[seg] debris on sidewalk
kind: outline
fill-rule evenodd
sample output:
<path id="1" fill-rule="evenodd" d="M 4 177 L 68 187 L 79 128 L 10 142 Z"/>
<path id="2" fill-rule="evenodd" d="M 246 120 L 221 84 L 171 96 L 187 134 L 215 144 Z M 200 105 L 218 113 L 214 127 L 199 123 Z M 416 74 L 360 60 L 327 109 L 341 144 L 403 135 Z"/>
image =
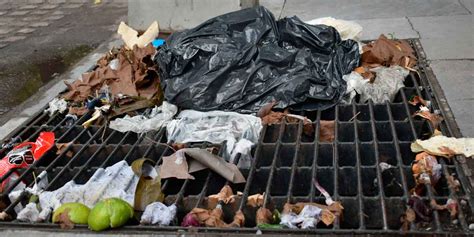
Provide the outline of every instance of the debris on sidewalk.
<path id="1" fill-rule="evenodd" d="M 333 142 L 335 138 L 335 121 L 333 120 L 327 121 L 329 120 L 320 120 L 319 129 L 319 140 L 322 142 Z"/>
<path id="2" fill-rule="evenodd" d="M 219 111 L 201 112 L 193 110 L 185 110 L 180 112 L 176 119 L 168 123 L 167 127 L 167 135 L 168 141 L 172 141 L 175 143 L 201 142 L 205 141 L 216 144 L 226 141 L 226 149 L 225 157 L 235 154 L 234 150 L 238 142 L 243 139 L 249 140 L 252 144 L 257 144 L 262 126 L 260 118 L 251 115 Z M 239 151 L 245 150 L 244 147 L 240 147 Z M 244 155 L 251 155 L 249 154 L 241 154 Z"/>
<path id="3" fill-rule="evenodd" d="M 349 21 L 338 19 L 336 19 L 332 17 L 322 17 L 324 18 L 319 18 L 304 22 L 307 24 L 314 25 L 325 25 L 334 27 L 339 33 L 342 40 L 346 40 L 350 39 L 353 40 L 359 40 L 361 34 L 363 29 L 361 25 L 353 21 Z"/>
<path id="4" fill-rule="evenodd" d="M 172 155 L 163 157 L 163 162 L 160 168 L 160 175 L 162 179 L 170 178 L 187 179 L 195 179 L 191 174 L 192 173 L 208 168 L 220 175 L 232 183 L 241 183 L 245 182 L 245 178 L 237 167 L 236 165 L 227 162 L 222 158 L 209 152 L 205 149 L 193 148 L 184 148 L 179 150 Z"/>
<path id="5" fill-rule="evenodd" d="M 449 158 L 455 155 L 463 155 L 467 157 L 471 157 L 474 156 L 474 138 L 460 138 L 448 137 L 441 135 L 433 136 L 426 140 L 422 140 L 418 139 L 411 144 L 411 148 L 412 152 L 416 153 L 424 151 L 432 155 L 445 157 Z"/>
<path id="6" fill-rule="evenodd" d="M 148 115 L 143 114 L 131 117 L 128 115 L 122 118 L 117 118 L 109 123 L 109 127 L 120 132 L 124 132 L 131 131 L 137 133 L 144 133 L 155 130 L 159 130 L 161 127 L 166 126 L 168 122 L 172 120 L 174 116 L 177 112 L 177 107 L 164 101 L 161 106 L 155 106 Z"/>
<path id="7" fill-rule="evenodd" d="M 239 112 L 257 112 L 262 106 L 273 101 L 278 101 L 276 108 L 282 109 L 289 107 L 298 110 L 322 110 L 333 106 L 339 102 L 346 89 L 341 76 L 351 72 L 359 63 L 360 57 L 358 43 L 351 40 L 342 41 L 336 29 L 323 25 L 314 26 L 306 24 L 296 17 L 284 18 L 276 21 L 270 11 L 263 7 L 256 7 L 226 14 L 210 19 L 195 28 L 174 33 L 167 40 L 167 44 L 161 47 L 155 58 L 161 72 L 161 81 L 166 100 L 182 108 L 204 111 L 217 110 L 227 110 Z"/>
<path id="8" fill-rule="evenodd" d="M 420 105 L 427 107 L 428 109 L 431 105 L 430 101 L 427 101 L 422 98 L 419 96 L 414 96 L 407 102 L 414 106 L 417 106 L 418 104 L 422 104 Z"/>
<path id="9" fill-rule="evenodd" d="M 291 114 L 286 110 L 283 112 L 279 112 L 271 111 L 266 115 L 262 117 L 261 117 L 263 126 L 264 125 L 282 124 L 284 120 L 288 123 L 299 123 L 299 121 L 303 121 L 303 133 L 309 136 L 311 136 L 314 132 L 314 128 L 313 123 L 309 118 L 305 117 L 299 115 Z"/>
<path id="10" fill-rule="evenodd" d="M 441 177 L 441 166 L 435 157 L 425 152 L 420 152 L 422 153 L 417 154 L 415 160 L 412 165 L 412 171 L 414 178 L 417 183 L 426 184 L 436 185 L 436 184 Z"/>

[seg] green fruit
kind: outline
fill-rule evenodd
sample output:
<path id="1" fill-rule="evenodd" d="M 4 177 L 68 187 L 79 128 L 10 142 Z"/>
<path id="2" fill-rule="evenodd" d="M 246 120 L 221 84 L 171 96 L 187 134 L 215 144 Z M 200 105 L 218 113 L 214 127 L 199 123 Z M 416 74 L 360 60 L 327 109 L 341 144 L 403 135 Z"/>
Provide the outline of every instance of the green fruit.
<path id="1" fill-rule="evenodd" d="M 79 203 L 65 203 L 55 210 L 53 214 L 52 221 L 55 223 L 59 221 L 59 218 L 60 214 L 67 210 L 69 218 L 73 223 L 78 224 L 87 224 L 88 222 L 88 218 L 90 211 L 88 207 L 83 204 Z"/>
<path id="2" fill-rule="evenodd" d="M 111 198 L 100 201 L 96 204 L 91 211 L 88 220 L 88 224 L 90 229 L 96 231 L 100 231 L 109 228 L 109 227 L 114 228 L 119 227 L 125 224 L 128 220 L 134 216 L 134 210 L 130 204 L 118 198 Z"/>

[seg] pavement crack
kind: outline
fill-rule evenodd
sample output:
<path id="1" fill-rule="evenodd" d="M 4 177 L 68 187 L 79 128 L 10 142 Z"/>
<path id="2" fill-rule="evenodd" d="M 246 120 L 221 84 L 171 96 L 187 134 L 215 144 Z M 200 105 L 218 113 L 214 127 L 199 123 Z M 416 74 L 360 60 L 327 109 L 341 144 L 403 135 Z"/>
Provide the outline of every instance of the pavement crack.
<path id="1" fill-rule="evenodd" d="M 473 14 L 472 13 L 464 4 L 461 0 L 458 0 L 458 2 L 469 14 Z"/>
<path id="2" fill-rule="evenodd" d="M 419 38 L 421 39 L 422 38 L 420 32 L 417 30 L 415 28 L 413 24 L 410 19 L 406 16 L 405 18 L 406 18 L 413 31 L 415 31 L 417 33 L 418 37 Z"/>

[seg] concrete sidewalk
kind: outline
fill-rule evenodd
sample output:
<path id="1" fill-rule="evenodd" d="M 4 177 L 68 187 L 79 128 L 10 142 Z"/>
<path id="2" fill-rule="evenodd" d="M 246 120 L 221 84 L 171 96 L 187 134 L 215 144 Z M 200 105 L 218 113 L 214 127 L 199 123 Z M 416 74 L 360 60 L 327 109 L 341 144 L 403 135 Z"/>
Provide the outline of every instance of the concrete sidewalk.
<path id="1" fill-rule="evenodd" d="M 291 16 L 296 15 L 304 20 L 310 20 L 316 18 L 330 16 L 347 20 L 354 20 L 363 26 L 362 40 L 369 40 L 376 39 L 381 33 L 392 34 L 397 38 L 420 38 L 421 42 L 431 66 L 446 96 L 453 113 L 463 135 L 469 137 L 474 137 L 474 94 L 474 25 L 472 12 L 474 11 L 474 0 L 376 0 L 360 0 L 356 1 L 346 0 L 314 0 L 310 1 L 302 0 L 288 0 L 284 6 L 284 0 L 260 0 L 260 4 L 270 9 L 276 17 L 281 16 Z"/>

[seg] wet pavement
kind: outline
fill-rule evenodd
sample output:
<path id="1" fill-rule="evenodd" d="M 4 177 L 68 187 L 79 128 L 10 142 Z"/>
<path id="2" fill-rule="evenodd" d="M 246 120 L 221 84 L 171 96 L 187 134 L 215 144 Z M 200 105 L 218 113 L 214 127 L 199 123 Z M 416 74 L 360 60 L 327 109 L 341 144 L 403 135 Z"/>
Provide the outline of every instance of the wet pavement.
<path id="1" fill-rule="evenodd" d="M 91 1 L 64 0 L 60 1 L 42 0 L 24 1 L 0 0 L 0 92 L 3 96 L 0 102 L 0 124 L 4 124 L 9 117 L 7 113 L 37 92 L 39 88 L 56 79 L 62 73 L 68 70 L 77 62 L 100 44 L 109 39 L 116 29 L 120 20 L 126 20 L 127 10 L 127 1 L 103 1 L 99 4 L 95 4 Z"/>

